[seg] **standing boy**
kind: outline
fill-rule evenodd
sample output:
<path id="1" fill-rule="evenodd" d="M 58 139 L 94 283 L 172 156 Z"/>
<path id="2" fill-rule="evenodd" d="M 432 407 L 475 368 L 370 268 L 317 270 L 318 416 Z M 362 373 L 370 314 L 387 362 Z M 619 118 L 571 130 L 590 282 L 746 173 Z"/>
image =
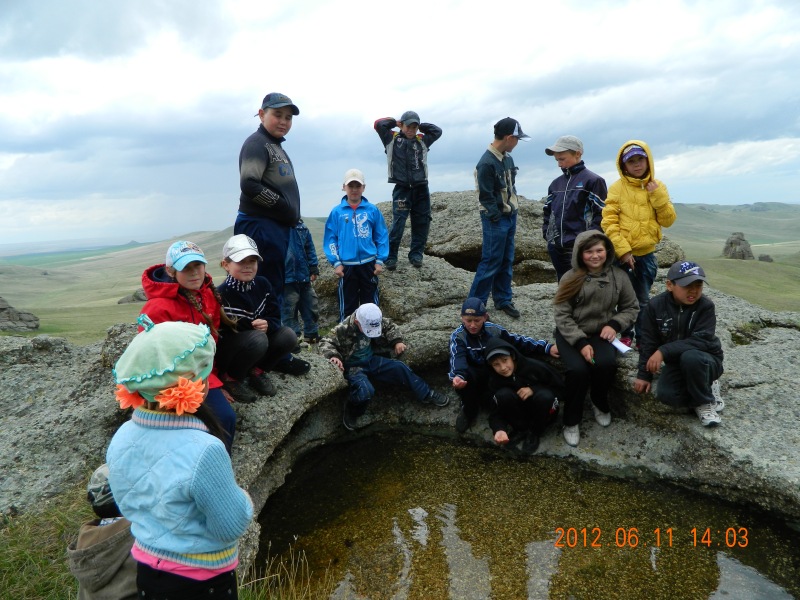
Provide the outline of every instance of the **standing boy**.
<path id="1" fill-rule="evenodd" d="M 548 249 L 558 280 L 572 268 L 571 261 L 575 238 L 581 232 L 592 229 L 600 231 L 601 227 L 602 211 L 604 207 L 607 194 L 606 182 L 603 178 L 586 168 L 582 159 L 583 143 L 578 137 L 567 135 L 558 138 L 553 145 L 545 149 L 546 154 L 554 157 L 563 174 L 549 185 L 548 195 L 543 208 L 543 237 L 547 241 Z"/>
<path id="2" fill-rule="evenodd" d="M 290 230 L 290 241 L 286 258 L 286 269 L 284 295 L 284 300 L 281 310 L 282 323 L 293 330 L 299 339 L 303 332 L 304 341 L 313 344 L 319 342 L 318 327 L 319 312 L 317 295 L 313 285 L 319 273 L 318 260 L 313 240 L 310 231 L 301 219 L 295 227 Z M 302 320 L 302 331 L 298 317 L 298 313 Z"/>
<path id="3" fill-rule="evenodd" d="M 517 169 L 510 154 L 520 139 L 529 139 L 515 119 L 508 117 L 497 122 L 494 127 L 494 139 L 477 164 L 475 171 L 475 177 L 480 203 L 480 214 L 483 236 L 482 255 L 468 296 L 480 298 L 485 304 L 491 292 L 496 307 L 513 318 L 519 318 L 520 313 L 513 304 L 511 289 L 518 201 L 515 185 Z"/>
<path id="4" fill-rule="evenodd" d="M 421 267 L 431 221 L 431 207 L 428 180 L 427 151 L 429 147 L 442 136 L 442 130 L 434 124 L 421 122 L 418 114 L 413 111 L 406 111 L 398 121 L 391 117 L 375 120 L 374 127 L 384 147 L 388 164 L 388 182 L 395 184 L 392 195 L 393 200 L 392 205 L 393 221 L 389 239 L 389 254 L 385 266 L 390 271 L 396 268 L 400 243 L 409 213 L 411 218 L 411 242 L 408 257 L 411 264 L 415 267 Z M 396 126 L 400 131 L 393 131 Z"/>
<path id="5" fill-rule="evenodd" d="M 370 303 L 378 304 L 378 278 L 388 254 L 388 233 L 381 211 L 362 195 L 365 188 L 365 177 L 359 169 L 350 169 L 345 174 L 343 188 L 345 195 L 338 206 L 333 208 L 327 220 L 324 235 L 324 251 L 339 280 L 338 292 L 340 309 L 340 323 L 361 304 Z"/>
<path id="6" fill-rule="evenodd" d="M 547 355 L 558 357 L 557 347 L 543 340 L 538 340 L 510 332 L 498 324 L 490 322 L 485 304 L 480 298 L 470 297 L 463 304 L 461 310 L 461 325 L 451 334 L 449 346 L 450 354 L 450 369 L 448 376 L 461 400 L 461 409 L 456 421 L 456 428 L 459 433 L 466 431 L 477 416 L 482 404 L 486 403 L 490 395 L 488 383 L 491 370 L 486 361 L 485 350 L 488 342 L 494 338 L 498 338 L 510 344 L 523 355 Z"/>
<path id="7" fill-rule="evenodd" d="M 392 352 L 397 357 L 407 349 L 399 330 L 390 319 L 384 318 L 379 307 L 371 303 L 363 304 L 320 341 L 320 352 L 343 373 L 349 384 L 349 397 L 344 410 L 343 424 L 349 431 L 358 427 L 358 419 L 365 411 L 375 392 L 372 381 L 409 388 L 420 402 L 442 407 L 449 403 L 449 398 L 438 393 L 401 361 L 390 357 Z"/>
<path id="8" fill-rule="evenodd" d="M 259 254 L 265 259 L 259 263 L 258 274 L 267 278 L 279 301 L 282 300 L 285 275 L 285 260 L 289 239 L 289 231 L 300 219 L 300 195 L 292 163 L 282 146 L 286 136 L 292 127 L 293 117 L 300 113 L 289 97 L 279 93 L 269 93 L 264 98 L 257 115 L 260 121 L 258 129 L 244 141 L 239 158 L 240 180 L 241 191 L 239 209 L 234 227 L 234 234 L 245 234 L 257 242 Z"/>
<path id="9" fill-rule="evenodd" d="M 693 408 L 703 426 L 714 426 L 722 422 L 718 413 L 724 408 L 724 402 L 719 394 L 718 379 L 723 371 L 723 353 L 720 341 L 715 333 L 716 319 L 714 302 L 702 295 L 705 273 L 697 263 L 686 261 L 673 263 L 667 274 L 667 291 L 655 296 L 644 311 L 642 321 L 642 334 L 637 377 L 634 382 L 634 390 L 638 393 L 650 392 L 653 374 L 661 372 L 655 396 L 662 402 L 675 407 L 686 406 Z"/>

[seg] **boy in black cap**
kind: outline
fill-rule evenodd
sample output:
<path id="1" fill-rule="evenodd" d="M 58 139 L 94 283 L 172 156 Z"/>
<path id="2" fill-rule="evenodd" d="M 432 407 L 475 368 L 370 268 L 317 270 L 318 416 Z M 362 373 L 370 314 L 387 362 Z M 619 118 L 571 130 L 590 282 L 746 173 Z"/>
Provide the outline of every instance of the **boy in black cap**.
<path id="1" fill-rule="evenodd" d="M 109 467 L 103 463 L 92 475 L 87 486 L 87 498 L 98 518 L 82 525 L 77 540 L 69 545 L 67 550 L 69 569 L 79 582 L 78 599 L 89 600 L 96 598 L 113 598 L 123 600 L 134 600 L 137 596 L 136 576 L 137 572 L 137 563 L 131 554 L 134 539 L 131 533 L 131 523 L 122 516 L 112 494 L 108 480 Z"/>
<path id="2" fill-rule="evenodd" d="M 485 349 L 491 338 L 498 338 L 510 344 L 522 355 L 549 355 L 558 358 L 558 350 L 554 344 L 509 332 L 500 325 L 490 322 L 485 304 L 480 298 L 470 297 L 463 303 L 461 311 L 461 324 L 451 335 L 449 346 L 450 354 L 450 368 L 448 376 L 461 400 L 461 409 L 456 421 L 456 428 L 459 433 L 465 432 L 476 418 L 482 404 L 485 404 L 490 396 L 488 382 L 491 369 L 486 362 Z"/>
<path id="3" fill-rule="evenodd" d="M 419 115 L 413 111 L 405 111 L 398 121 L 391 117 L 378 119 L 374 123 L 374 128 L 378 134 L 384 147 L 388 164 L 388 182 L 395 184 L 392 195 L 393 200 L 392 205 L 393 221 L 389 239 L 389 255 L 385 265 L 389 271 L 396 270 L 399 247 L 409 213 L 411 220 L 411 242 L 408 257 L 411 264 L 416 267 L 421 267 L 431 221 L 431 208 L 428 181 L 427 152 L 429 147 L 442 136 L 442 129 L 431 123 L 421 123 Z M 396 126 L 400 131 L 393 131 Z"/>
<path id="4" fill-rule="evenodd" d="M 715 333 L 716 319 L 714 302 L 702 295 L 705 272 L 696 262 L 683 261 L 672 264 L 667 275 L 667 291 L 651 299 L 642 316 L 642 338 L 637 377 L 634 382 L 634 390 L 638 393 L 650 392 L 653 374 L 661 372 L 655 396 L 662 402 L 675 407 L 686 406 L 694 409 L 703 426 L 715 426 L 722 421 L 718 413 L 724 408 L 717 381 L 723 371 L 723 353 L 720 341 Z"/>
<path id="5" fill-rule="evenodd" d="M 496 307 L 513 318 L 519 318 L 520 314 L 513 303 L 511 289 L 518 201 L 515 185 L 517 169 L 510 154 L 520 139 L 529 139 L 515 119 L 508 117 L 497 122 L 494 127 L 494 140 L 482 156 L 475 169 L 475 177 L 478 193 L 483 238 L 482 255 L 469 293 L 469 297 L 476 297 L 486 303 L 491 293 Z"/>
<path id="6" fill-rule="evenodd" d="M 257 113 L 260 123 L 258 129 L 246 139 L 240 152 L 239 160 L 241 192 L 239 210 L 234 227 L 234 234 L 245 234 L 257 242 L 259 254 L 265 259 L 259 263 L 258 274 L 267 278 L 280 302 L 283 295 L 285 272 L 285 262 L 289 241 L 290 229 L 296 225 L 300 218 L 300 196 L 292 162 L 281 145 L 292 126 L 293 117 L 299 115 L 299 109 L 288 96 L 280 93 L 270 93 L 265 96 Z"/>

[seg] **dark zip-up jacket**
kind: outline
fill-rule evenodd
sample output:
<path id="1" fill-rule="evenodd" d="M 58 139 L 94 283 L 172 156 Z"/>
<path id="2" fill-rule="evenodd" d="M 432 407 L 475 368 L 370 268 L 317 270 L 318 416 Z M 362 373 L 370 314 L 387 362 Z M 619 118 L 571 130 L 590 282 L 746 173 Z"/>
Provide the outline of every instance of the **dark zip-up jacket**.
<path id="1" fill-rule="evenodd" d="M 692 306 L 682 306 L 675 302 L 670 292 L 666 291 L 651 299 L 643 315 L 641 347 L 639 357 L 637 378 L 651 382 L 654 375 L 646 370 L 647 361 L 655 351 L 659 350 L 663 353 L 665 363 L 673 363 L 678 361 L 682 353 L 688 350 L 695 349 L 706 352 L 717 358 L 721 363 L 723 359 L 723 352 L 720 340 L 715 334 L 716 322 L 715 306 L 712 300 L 703 296 Z"/>
<path id="2" fill-rule="evenodd" d="M 571 246 L 579 233 L 590 229 L 601 230 L 602 213 L 607 195 L 607 185 L 603 178 L 586 168 L 583 160 L 571 167 L 562 170 L 563 174 L 552 182 L 548 190 L 548 195 L 543 208 L 543 236 L 546 241 L 560 247 Z"/>
<path id="3" fill-rule="evenodd" d="M 311 275 L 319 275 L 318 259 L 315 247 L 310 231 L 301 219 L 295 227 L 290 230 L 289 244 L 285 262 L 285 283 L 300 283 L 309 282 Z"/>
<path id="4" fill-rule="evenodd" d="M 293 226 L 300 220 L 300 195 L 292 163 L 281 145 L 285 138 L 276 138 L 269 134 L 262 124 L 258 129 L 245 140 L 239 155 L 240 183 L 241 189 L 239 211 L 249 216 L 269 218 L 284 225 Z"/>
<path id="5" fill-rule="evenodd" d="M 474 174 L 480 207 L 480 211 L 486 213 L 490 221 L 497 222 L 503 214 L 510 216 L 517 213 L 519 204 L 515 184 L 516 175 L 518 169 L 509 153 L 501 153 L 490 144 L 478 162 Z"/>
<path id="6" fill-rule="evenodd" d="M 442 131 L 439 127 L 431 123 L 419 123 L 419 134 L 413 139 L 406 138 L 403 134 L 392 130 L 397 126 L 397 121 L 393 118 L 383 118 L 375 121 L 374 128 L 378 134 L 384 147 L 387 156 L 388 170 L 388 182 L 413 187 L 427 184 L 428 177 L 427 156 L 428 148 L 441 137 Z"/>

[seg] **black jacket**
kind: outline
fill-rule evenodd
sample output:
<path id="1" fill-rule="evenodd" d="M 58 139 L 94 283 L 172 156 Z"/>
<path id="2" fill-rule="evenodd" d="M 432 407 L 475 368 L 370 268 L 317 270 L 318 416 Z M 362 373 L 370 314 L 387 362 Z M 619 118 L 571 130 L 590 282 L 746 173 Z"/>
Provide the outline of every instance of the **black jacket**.
<path id="1" fill-rule="evenodd" d="M 401 133 L 396 132 L 392 129 L 397 126 L 397 121 L 392 117 L 375 120 L 374 127 L 380 138 L 387 155 L 388 171 L 388 182 L 413 187 L 427 184 L 428 177 L 427 154 L 428 148 L 441 137 L 442 131 L 439 127 L 431 123 L 419 123 L 419 133 L 414 139 L 408 139 Z"/>
<path id="2" fill-rule="evenodd" d="M 653 375 L 646 370 L 646 363 L 655 351 L 659 350 L 663 353 L 665 363 L 677 362 L 683 352 L 693 349 L 701 350 L 710 354 L 722 362 L 723 354 L 721 343 L 715 333 L 716 323 L 715 307 L 713 301 L 703 296 L 692 306 L 682 306 L 675 302 L 670 292 L 666 291 L 651 299 L 643 315 L 641 343 L 637 378 L 651 382 Z"/>

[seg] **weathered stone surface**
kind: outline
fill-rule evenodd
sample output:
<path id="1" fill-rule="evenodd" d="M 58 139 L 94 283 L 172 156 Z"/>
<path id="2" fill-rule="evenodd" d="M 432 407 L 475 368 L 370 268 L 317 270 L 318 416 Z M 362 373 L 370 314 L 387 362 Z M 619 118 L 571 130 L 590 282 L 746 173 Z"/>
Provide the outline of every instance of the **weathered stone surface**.
<path id="1" fill-rule="evenodd" d="M 39 318 L 27 311 L 15 309 L 4 298 L 0 297 L 0 330 L 6 331 L 23 332 L 35 330 L 39 328 Z"/>
<path id="2" fill-rule="evenodd" d="M 140 288 L 131 294 L 123 297 L 118 300 L 117 304 L 126 304 L 133 303 L 146 302 L 147 298 L 144 289 Z"/>
<path id="3" fill-rule="evenodd" d="M 727 258 L 745 260 L 753 260 L 754 256 L 750 244 L 745 238 L 743 232 L 733 232 L 726 241 L 723 251 L 723 256 Z"/>
<path id="4" fill-rule="evenodd" d="M 710 288 L 707 293 L 718 306 L 718 332 L 726 354 L 722 388 L 727 404 L 720 428 L 703 429 L 694 415 L 676 413 L 660 405 L 651 395 L 633 395 L 629 384 L 635 373 L 636 351 L 621 357 L 616 388 L 612 396 L 613 424 L 608 428 L 597 427 L 589 411 L 584 415 L 579 448 L 567 447 L 555 426 L 543 437 L 539 453 L 578 460 L 592 469 L 615 477 L 667 481 L 732 501 L 755 506 L 800 524 L 800 412 L 796 368 L 800 360 L 800 313 L 774 313 Z M 432 251 L 419 270 L 402 261 L 396 271 L 382 275 L 381 290 L 385 312 L 403 326 L 409 348 L 405 360 L 434 386 L 451 395 L 452 403 L 442 410 L 419 405 L 400 390 L 380 389 L 364 420 L 365 429 L 353 435 L 341 426 L 341 410 L 346 390 L 340 372 L 310 349 L 302 354 L 313 365 L 310 374 L 299 377 L 274 375 L 279 395 L 248 405 L 234 405 L 240 421 L 232 459 L 240 482 L 250 491 L 259 510 L 284 480 L 298 456 L 319 445 L 381 429 L 411 430 L 457 439 L 453 425 L 458 407 L 446 376 L 449 335 L 459 321 L 459 308 L 473 276 Z M 0 337 L 0 473 L 0 511 L 35 508 L 40 500 L 84 479 L 102 461 L 109 439 L 124 417 L 114 403 L 110 369 L 134 334 L 134 325 L 110 327 L 105 343 L 78 348 L 58 338 Z M 516 321 L 494 311 L 491 318 L 515 331 L 552 340 L 555 282 L 515 286 L 515 301 L 523 316 Z M 318 287 L 327 323 L 335 320 L 334 282 L 329 272 Z M 484 417 L 464 437 L 475 443 L 494 445 Z M 242 543 L 242 565 L 246 568 L 256 549 L 258 529 L 255 523 Z M 664 290 L 665 269 L 660 270 L 654 293 Z"/>

